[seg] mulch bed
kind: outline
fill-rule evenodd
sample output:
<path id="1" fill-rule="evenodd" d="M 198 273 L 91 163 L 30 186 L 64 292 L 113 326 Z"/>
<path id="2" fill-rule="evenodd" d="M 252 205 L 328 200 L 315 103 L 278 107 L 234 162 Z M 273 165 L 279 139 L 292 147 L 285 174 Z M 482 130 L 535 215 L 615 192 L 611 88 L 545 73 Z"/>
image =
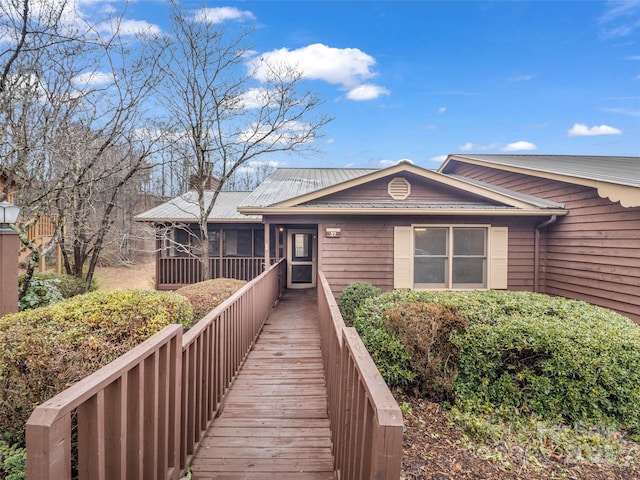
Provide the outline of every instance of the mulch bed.
<path id="1" fill-rule="evenodd" d="M 459 426 L 452 424 L 446 413 L 438 404 L 429 402 L 419 398 L 405 398 L 411 405 L 411 411 L 404 413 L 404 421 L 406 428 L 403 438 L 403 454 L 401 478 L 405 480 L 449 480 L 486 479 L 497 480 L 508 479 L 531 480 L 543 480 L 558 478 L 573 480 L 640 479 L 640 467 L 625 467 L 609 464 L 596 464 L 590 463 L 568 464 L 562 456 L 549 456 L 538 460 L 539 464 L 529 461 L 519 452 L 510 452 L 505 448 L 497 448 L 496 455 L 499 459 L 495 461 L 483 459 L 480 455 L 462 447 L 464 436 Z"/>

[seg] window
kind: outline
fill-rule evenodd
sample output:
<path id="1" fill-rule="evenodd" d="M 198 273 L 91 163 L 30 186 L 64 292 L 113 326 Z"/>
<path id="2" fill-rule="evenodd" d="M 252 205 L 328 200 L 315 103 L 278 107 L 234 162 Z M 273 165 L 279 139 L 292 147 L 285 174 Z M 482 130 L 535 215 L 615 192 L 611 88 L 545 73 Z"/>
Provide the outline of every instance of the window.
<path id="1" fill-rule="evenodd" d="M 414 227 L 414 286 L 420 288 L 486 288 L 486 265 L 487 261 L 486 248 L 486 228 L 470 227 Z"/>
<path id="2" fill-rule="evenodd" d="M 508 232 L 507 227 L 499 227 L 460 225 L 419 225 L 411 227 L 395 227 L 394 238 L 394 288 L 451 289 L 507 288 L 507 266 Z"/>

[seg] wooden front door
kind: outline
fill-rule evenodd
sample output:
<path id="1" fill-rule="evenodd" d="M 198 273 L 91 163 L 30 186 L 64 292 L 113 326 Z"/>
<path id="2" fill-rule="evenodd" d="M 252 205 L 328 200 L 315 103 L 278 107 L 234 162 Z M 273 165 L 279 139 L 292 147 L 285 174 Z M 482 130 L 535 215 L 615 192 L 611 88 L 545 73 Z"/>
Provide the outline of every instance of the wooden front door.
<path id="1" fill-rule="evenodd" d="M 297 289 L 304 288 L 314 288 L 316 285 L 317 253 L 317 232 L 314 230 L 290 230 L 288 233 L 288 250 L 287 254 L 288 272 L 287 288 Z"/>

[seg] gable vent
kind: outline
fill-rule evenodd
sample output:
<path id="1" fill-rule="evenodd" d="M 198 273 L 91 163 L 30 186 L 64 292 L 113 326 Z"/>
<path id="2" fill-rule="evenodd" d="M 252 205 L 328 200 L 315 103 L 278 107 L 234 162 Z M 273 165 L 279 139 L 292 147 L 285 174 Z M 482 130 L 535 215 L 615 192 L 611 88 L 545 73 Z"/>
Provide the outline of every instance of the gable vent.
<path id="1" fill-rule="evenodd" d="M 411 191 L 411 186 L 409 182 L 404 178 L 400 177 L 396 177 L 391 180 L 388 184 L 388 192 L 391 197 L 395 200 L 402 200 L 406 199 L 409 195 Z"/>

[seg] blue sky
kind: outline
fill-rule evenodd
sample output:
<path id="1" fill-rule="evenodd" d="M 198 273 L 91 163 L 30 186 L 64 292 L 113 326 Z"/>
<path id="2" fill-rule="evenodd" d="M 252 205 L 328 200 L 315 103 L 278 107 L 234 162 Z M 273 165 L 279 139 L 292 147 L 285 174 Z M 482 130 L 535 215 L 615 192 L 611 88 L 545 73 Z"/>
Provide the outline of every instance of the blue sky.
<path id="1" fill-rule="evenodd" d="M 563 2 L 307 1 L 277 1 L 207 2 L 212 17 L 223 23 L 237 23 L 256 28 L 251 40 L 258 53 L 296 62 L 325 101 L 322 109 L 336 119 L 325 128 L 326 136 L 316 145 L 322 152 L 311 158 L 282 160 L 288 166 L 379 167 L 407 159 L 430 169 L 439 165 L 446 154 L 461 153 L 578 154 L 640 156 L 640 0 L 612 2 Z M 126 17 L 162 31 L 166 28 L 166 3 L 145 0 L 132 3 Z M 185 6 L 195 10 L 203 6 L 199 2 L 185 2 Z"/>

